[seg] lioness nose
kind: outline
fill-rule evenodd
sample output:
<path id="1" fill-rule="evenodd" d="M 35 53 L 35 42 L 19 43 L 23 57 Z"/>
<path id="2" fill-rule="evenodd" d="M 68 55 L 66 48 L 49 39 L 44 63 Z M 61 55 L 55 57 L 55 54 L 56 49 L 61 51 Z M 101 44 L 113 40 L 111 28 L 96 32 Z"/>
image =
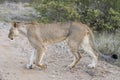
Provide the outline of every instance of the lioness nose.
<path id="1" fill-rule="evenodd" d="M 7 37 L 12 40 L 13 40 L 13 37 L 10 37 L 10 35 Z"/>
<path id="2" fill-rule="evenodd" d="M 10 39 L 13 40 L 13 38 Z"/>

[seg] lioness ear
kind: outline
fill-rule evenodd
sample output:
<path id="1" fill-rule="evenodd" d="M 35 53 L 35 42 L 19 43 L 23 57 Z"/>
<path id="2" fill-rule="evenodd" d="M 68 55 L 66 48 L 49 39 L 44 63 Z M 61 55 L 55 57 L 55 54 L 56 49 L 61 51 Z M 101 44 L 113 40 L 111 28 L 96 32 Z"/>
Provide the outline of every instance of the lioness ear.
<path id="1" fill-rule="evenodd" d="M 15 28 L 17 28 L 19 23 L 21 22 L 12 22 L 12 26 Z"/>

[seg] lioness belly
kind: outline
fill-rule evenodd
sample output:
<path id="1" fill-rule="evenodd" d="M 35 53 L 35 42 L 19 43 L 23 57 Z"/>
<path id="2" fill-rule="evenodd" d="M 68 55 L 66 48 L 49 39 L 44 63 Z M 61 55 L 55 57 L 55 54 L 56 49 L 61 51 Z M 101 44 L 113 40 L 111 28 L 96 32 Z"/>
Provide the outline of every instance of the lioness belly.
<path id="1" fill-rule="evenodd" d="M 42 40 L 44 44 L 51 44 L 57 42 L 59 42 L 65 39 L 66 39 L 66 38 L 69 33 L 69 28 L 65 28 L 67 29 L 59 27 L 55 27 L 51 28 L 53 27 L 49 28 L 51 27 L 46 27 L 47 29 L 44 28 L 40 30 L 40 37 Z"/>
<path id="2" fill-rule="evenodd" d="M 63 32 L 61 33 L 57 32 L 55 33 L 44 33 L 41 37 L 44 44 L 50 44 L 62 41 L 66 39 L 68 34 L 68 32 Z"/>

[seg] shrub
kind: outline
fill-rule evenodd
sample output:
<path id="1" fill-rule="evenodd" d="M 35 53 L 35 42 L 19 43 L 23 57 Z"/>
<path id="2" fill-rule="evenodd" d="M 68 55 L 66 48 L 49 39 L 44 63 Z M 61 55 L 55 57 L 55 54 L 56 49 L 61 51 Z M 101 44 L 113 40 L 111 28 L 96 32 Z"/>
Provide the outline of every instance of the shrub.
<path id="1" fill-rule="evenodd" d="M 109 0 L 107 1 L 103 1 L 103 2 L 92 0 L 91 4 L 88 0 L 83 1 L 81 0 L 35 0 L 34 5 L 35 9 L 39 12 L 40 12 L 41 17 L 39 19 L 40 22 L 46 22 L 44 23 L 53 22 L 59 22 L 76 21 L 81 21 L 83 23 L 87 24 L 95 30 L 100 31 L 114 31 L 120 27 L 120 13 L 118 9 L 119 8 L 115 9 L 114 9 L 110 7 L 112 5 L 110 0 L 110 3 Z M 107 7 L 107 9 L 102 9 L 101 10 L 100 5 L 103 6 L 101 5 L 106 5 Z M 90 6 L 94 4 L 95 6 L 96 4 L 95 8 L 91 8 Z M 107 4 L 108 1 L 110 5 Z M 98 2 L 100 3 L 98 6 Z"/>
<path id="2" fill-rule="evenodd" d="M 73 21 L 77 19 L 77 21 L 80 17 L 80 16 L 77 11 L 77 6 L 76 6 L 74 1 L 68 0 L 67 1 L 61 0 L 51 0 L 53 1 L 49 0 L 41 0 L 37 2 L 40 4 L 36 6 L 35 5 L 35 9 L 40 12 L 41 18 L 38 20 L 41 22 L 46 22 L 44 23 L 49 22 L 65 22 L 71 20 Z"/>
<path id="3" fill-rule="evenodd" d="M 86 11 L 83 11 L 81 14 L 82 18 L 81 16 L 81 21 L 84 23 L 88 24 L 90 26 L 94 29 L 98 31 L 110 31 L 108 32 L 113 31 L 114 31 L 119 28 L 120 28 L 120 13 L 116 11 L 111 8 L 109 9 L 111 10 L 109 10 L 107 15 L 103 12 L 98 9 L 93 10 L 91 9 L 86 9 Z"/>

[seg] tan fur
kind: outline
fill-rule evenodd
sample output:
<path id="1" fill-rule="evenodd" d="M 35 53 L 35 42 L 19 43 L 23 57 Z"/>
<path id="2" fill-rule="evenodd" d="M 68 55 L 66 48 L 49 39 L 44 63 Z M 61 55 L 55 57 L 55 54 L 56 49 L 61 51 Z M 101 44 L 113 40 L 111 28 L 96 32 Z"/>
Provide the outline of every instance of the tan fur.
<path id="1" fill-rule="evenodd" d="M 91 64 L 88 66 L 91 68 L 95 67 L 97 62 L 97 55 L 95 51 L 93 49 L 91 43 L 90 45 L 90 40 L 91 36 L 90 35 L 94 36 L 90 33 L 92 32 L 89 27 L 88 27 L 84 24 L 76 22 L 69 23 L 60 23 L 44 24 L 40 24 L 36 22 L 26 23 L 19 23 L 16 22 L 12 23 L 13 27 L 10 30 L 9 36 L 8 36 L 10 39 L 14 39 L 15 36 L 19 34 L 18 33 L 16 34 L 17 30 L 16 32 L 17 29 L 19 33 L 20 32 L 23 30 L 20 30 L 21 27 L 26 29 L 26 31 L 27 33 L 22 32 L 27 37 L 31 44 L 35 49 L 34 55 L 31 56 L 30 62 L 27 66 L 27 68 L 32 68 L 34 64 L 42 68 L 46 68 L 46 65 L 43 65 L 41 62 L 47 45 L 55 43 L 68 39 L 67 42 L 74 57 L 74 61 L 68 66 L 71 68 L 75 67 L 75 66 L 79 61 L 81 58 L 81 56 L 79 52 L 78 53 L 78 48 L 81 47 L 91 56 L 92 60 Z M 34 58 L 36 59 L 33 59 Z"/>

